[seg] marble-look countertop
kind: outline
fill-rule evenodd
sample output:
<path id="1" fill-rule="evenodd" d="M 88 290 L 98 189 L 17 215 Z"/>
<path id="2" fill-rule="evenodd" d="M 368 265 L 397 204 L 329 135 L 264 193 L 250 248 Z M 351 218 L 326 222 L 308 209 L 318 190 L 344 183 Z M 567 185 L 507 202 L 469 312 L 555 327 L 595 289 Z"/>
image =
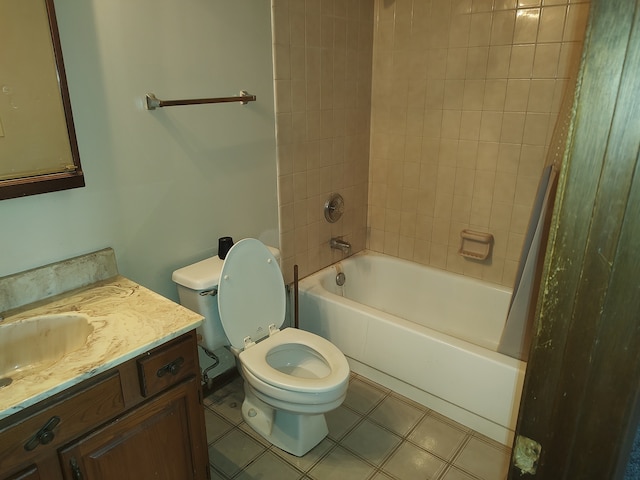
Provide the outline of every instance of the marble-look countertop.
<path id="1" fill-rule="evenodd" d="M 25 375 L 17 375 L 11 384 L 0 389 L 0 419 L 7 417 L 38 402 L 135 357 L 149 350 L 200 326 L 203 317 L 121 276 L 117 275 L 109 279 L 16 309 L 0 323 L 0 336 L 4 325 L 42 315 L 74 313 L 86 316 L 93 328 L 84 346 L 68 354 L 51 366 Z"/>

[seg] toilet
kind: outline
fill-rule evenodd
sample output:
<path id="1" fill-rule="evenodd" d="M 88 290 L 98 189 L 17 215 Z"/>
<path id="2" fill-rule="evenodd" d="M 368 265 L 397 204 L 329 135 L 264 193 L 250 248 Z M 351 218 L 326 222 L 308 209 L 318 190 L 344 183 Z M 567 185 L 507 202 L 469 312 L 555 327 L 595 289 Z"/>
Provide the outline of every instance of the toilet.
<path id="1" fill-rule="evenodd" d="M 211 351 L 222 345 L 228 346 L 236 357 L 236 363 L 244 382 L 245 397 L 242 407 L 242 415 L 247 424 L 268 441 L 283 450 L 301 457 L 324 439 L 328 432 L 325 414 L 341 405 L 346 396 L 349 377 L 349 367 L 346 359 L 340 350 L 327 340 L 309 332 L 293 328 L 280 329 L 285 319 L 286 301 L 284 282 L 276 257 L 277 250 L 268 248 L 258 240 L 247 238 L 236 243 L 229 251 L 224 261 L 216 257 L 176 270 L 172 278 L 177 285 L 181 304 L 203 315 L 205 320 L 200 332 L 204 346 Z"/>

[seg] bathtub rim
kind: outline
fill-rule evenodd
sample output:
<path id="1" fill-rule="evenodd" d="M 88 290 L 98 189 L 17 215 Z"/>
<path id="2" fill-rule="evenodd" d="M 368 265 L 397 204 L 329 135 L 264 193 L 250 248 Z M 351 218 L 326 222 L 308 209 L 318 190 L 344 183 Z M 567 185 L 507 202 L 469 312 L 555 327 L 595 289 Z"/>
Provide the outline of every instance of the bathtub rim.
<path id="1" fill-rule="evenodd" d="M 298 280 L 300 285 L 313 278 L 316 278 L 324 274 L 326 270 L 333 268 L 335 269 L 337 265 L 344 262 L 353 261 L 359 257 L 364 256 L 370 256 L 379 257 L 396 261 L 403 264 L 420 267 L 432 270 L 446 277 L 457 278 L 461 278 L 473 284 L 478 284 L 511 295 L 513 294 L 513 288 L 503 285 L 460 273 L 450 271 L 430 265 L 424 264 L 368 249 L 363 249 L 349 256 L 328 265 Z"/>

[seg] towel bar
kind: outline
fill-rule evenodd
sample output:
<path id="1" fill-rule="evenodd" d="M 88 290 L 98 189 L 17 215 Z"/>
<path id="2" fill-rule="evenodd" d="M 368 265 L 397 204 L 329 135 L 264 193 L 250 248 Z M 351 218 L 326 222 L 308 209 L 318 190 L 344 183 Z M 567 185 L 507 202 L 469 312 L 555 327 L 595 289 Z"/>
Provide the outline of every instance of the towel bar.
<path id="1" fill-rule="evenodd" d="M 145 105 L 147 110 L 154 110 L 158 108 L 170 106 L 193 105 L 203 104 L 239 102 L 244 105 L 249 102 L 256 101 L 256 96 L 244 91 L 241 91 L 239 96 L 195 99 L 171 100 L 160 100 L 152 93 L 147 93 Z"/>

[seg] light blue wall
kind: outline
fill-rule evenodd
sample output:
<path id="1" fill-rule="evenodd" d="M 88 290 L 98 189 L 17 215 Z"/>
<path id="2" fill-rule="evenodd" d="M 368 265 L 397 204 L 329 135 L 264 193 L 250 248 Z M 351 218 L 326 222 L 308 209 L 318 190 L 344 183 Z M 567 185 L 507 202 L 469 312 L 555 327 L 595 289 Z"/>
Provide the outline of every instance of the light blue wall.
<path id="1" fill-rule="evenodd" d="M 2 201 L 0 205 L 0 277 L 109 246 L 115 249 L 120 273 L 164 295 L 177 300 L 177 292 L 170 278 L 172 270 L 217 253 L 217 238 L 226 234 L 238 239 L 252 235 L 276 247 L 278 242 L 274 104 L 273 96 L 270 3 L 265 0 L 55 0 L 82 163 L 87 184 L 85 188 Z M 142 102 L 146 91 L 165 99 L 237 95 L 242 88 L 257 95 L 258 101 L 245 106 L 238 104 L 183 106 L 146 111 Z"/>

